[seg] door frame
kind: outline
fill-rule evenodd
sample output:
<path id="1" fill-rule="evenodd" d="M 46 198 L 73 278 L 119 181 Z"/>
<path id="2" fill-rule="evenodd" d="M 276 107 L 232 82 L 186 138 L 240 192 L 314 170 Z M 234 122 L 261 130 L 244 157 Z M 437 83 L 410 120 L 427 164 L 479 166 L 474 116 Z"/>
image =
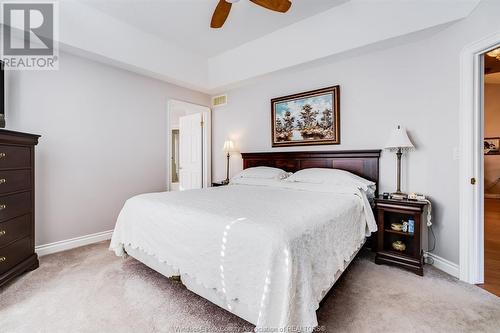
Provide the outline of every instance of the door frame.
<path id="1" fill-rule="evenodd" d="M 482 147 L 483 135 L 483 98 L 484 82 L 483 61 L 482 54 L 500 45 L 500 31 L 499 31 L 465 47 L 461 53 L 460 62 L 460 143 L 459 186 L 460 197 L 459 202 L 459 261 L 460 280 L 474 284 L 484 283 L 484 155 Z M 475 177 L 475 185 L 471 180 Z"/>
<path id="2" fill-rule="evenodd" d="M 202 151 L 203 149 L 202 184 L 203 188 L 210 187 L 211 183 L 211 123 L 212 125 L 211 109 L 207 106 L 192 103 L 174 99 L 170 99 L 167 104 L 167 178 L 167 191 L 171 191 L 170 186 L 172 178 L 171 169 L 172 150 L 171 149 L 172 140 L 171 135 L 172 130 L 179 127 L 172 127 L 170 121 L 170 116 L 171 110 L 175 107 L 181 107 L 183 106 L 198 109 L 201 114 L 202 112 L 203 130 L 203 142 Z"/>

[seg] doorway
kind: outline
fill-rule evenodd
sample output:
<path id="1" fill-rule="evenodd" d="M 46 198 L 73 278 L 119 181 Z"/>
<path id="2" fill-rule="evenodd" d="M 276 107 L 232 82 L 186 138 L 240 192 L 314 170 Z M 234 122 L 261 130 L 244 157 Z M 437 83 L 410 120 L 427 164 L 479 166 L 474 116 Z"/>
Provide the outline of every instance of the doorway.
<path id="1" fill-rule="evenodd" d="M 484 166 L 485 151 L 484 146 L 484 124 L 483 99 L 485 72 L 484 62 L 485 58 L 484 54 L 500 47 L 500 31 L 476 41 L 468 45 L 462 50 L 460 58 L 460 104 L 459 117 L 460 121 L 459 164 L 459 279 L 472 284 L 484 284 L 485 226 L 484 209 L 485 197 Z"/>
<path id="2" fill-rule="evenodd" d="M 484 283 L 480 286 L 500 297 L 500 46 L 483 54 L 484 73 L 483 88 L 483 114 L 484 160 L 483 167 L 484 195 Z"/>
<path id="3" fill-rule="evenodd" d="M 167 186 L 169 191 L 179 191 L 209 187 L 211 183 L 211 118 L 210 109 L 207 107 L 176 100 L 170 100 L 168 104 L 168 155 L 167 172 L 168 178 L 168 182 Z"/>
<path id="4" fill-rule="evenodd" d="M 170 146 L 172 156 L 171 157 L 170 173 L 171 173 L 170 189 L 173 191 L 179 191 L 179 128 L 172 128 L 171 131 L 171 148 Z"/>

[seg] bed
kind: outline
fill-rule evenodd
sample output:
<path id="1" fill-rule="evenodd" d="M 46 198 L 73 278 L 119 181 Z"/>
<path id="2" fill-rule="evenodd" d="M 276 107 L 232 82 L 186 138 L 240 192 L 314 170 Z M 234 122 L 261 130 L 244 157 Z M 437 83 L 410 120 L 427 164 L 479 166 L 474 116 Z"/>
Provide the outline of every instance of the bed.
<path id="1" fill-rule="evenodd" d="M 181 192 L 149 193 L 133 197 L 126 202 L 119 216 L 110 247 L 118 256 L 130 255 L 167 277 L 178 276 L 188 289 L 255 325 L 260 330 L 287 329 L 299 327 L 298 331 L 310 331 L 317 326 L 316 312 L 321 301 L 359 251 L 366 239 L 376 228 L 368 198 L 363 191 L 349 187 L 296 183 L 273 180 L 259 181 L 252 180 L 221 187 Z M 244 169 L 263 166 L 279 168 L 291 172 L 312 168 L 332 168 L 345 170 L 371 181 L 378 183 L 380 150 L 365 151 L 252 153 L 242 154 Z"/>

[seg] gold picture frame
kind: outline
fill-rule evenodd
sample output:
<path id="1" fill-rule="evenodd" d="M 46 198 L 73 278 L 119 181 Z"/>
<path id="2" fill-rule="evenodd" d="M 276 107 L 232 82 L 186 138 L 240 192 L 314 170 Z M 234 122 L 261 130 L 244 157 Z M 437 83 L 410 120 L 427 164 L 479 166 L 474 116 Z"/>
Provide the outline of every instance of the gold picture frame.
<path id="1" fill-rule="evenodd" d="M 327 145 L 340 144 L 340 85 L 329 87 L 272 99 L 271 106 L 272 147 L 315 145 Z"/>

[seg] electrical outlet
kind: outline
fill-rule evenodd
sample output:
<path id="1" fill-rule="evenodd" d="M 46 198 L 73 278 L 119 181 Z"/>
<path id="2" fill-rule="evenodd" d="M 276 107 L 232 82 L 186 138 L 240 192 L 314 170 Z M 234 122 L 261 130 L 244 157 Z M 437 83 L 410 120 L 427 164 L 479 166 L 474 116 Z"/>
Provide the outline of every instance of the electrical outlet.
<path id="1" fill-rule="evenodd" d="M 460 152 L 458 147 L 454 147 L 453 150 L 453 160 L 457 161 L 458 160 L 460 159 Z"/>

